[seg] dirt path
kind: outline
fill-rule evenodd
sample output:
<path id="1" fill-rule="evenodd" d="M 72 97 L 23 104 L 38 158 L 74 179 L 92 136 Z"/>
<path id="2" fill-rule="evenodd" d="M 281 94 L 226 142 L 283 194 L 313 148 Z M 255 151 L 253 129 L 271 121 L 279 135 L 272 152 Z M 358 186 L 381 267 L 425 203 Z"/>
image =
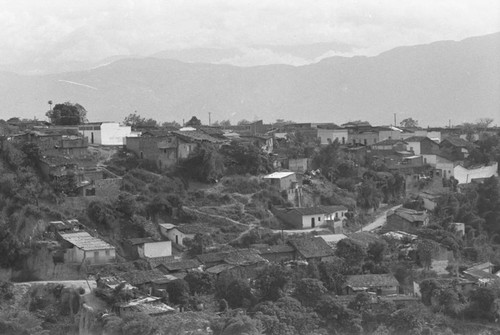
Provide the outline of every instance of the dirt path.
<path id="1" fill-rule="evenodd" d="M 372 231 L 378 228 L 383 226 L 386 222 L 386 216 L 388 211 L 394 210 L 402 206 L 403 205 L 399 205 L 392 207 L 382 212 L 374 221 L 363 227 L 359 230 L 355 232 L 369 231 Z"/>

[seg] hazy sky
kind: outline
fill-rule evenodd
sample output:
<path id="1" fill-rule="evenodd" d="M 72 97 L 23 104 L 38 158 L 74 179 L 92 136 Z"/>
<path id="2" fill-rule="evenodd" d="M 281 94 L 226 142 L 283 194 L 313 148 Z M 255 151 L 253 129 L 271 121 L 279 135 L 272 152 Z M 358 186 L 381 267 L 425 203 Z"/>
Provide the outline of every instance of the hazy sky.
<path id="1" fill-rule="evenodd" d="M 3 1 L 0 10 L 0 64 L 24 61 L 31 61 L 48 54 L 56 60 L 95 60 L 114 55 L 148 55 L 161 50 L 198 47 L 243 47 L 256 62 L 285 62 L 290 63 L 301 62 L 288 55 L 255 49 L 254 45 L 297 45 L 322 42 L 337 42 L 354 46 L 357 54 L 373 55 L 397 46 L 418 44 L 447 39 L 459 40 L 467 37 L 500 31 L 500 0 L 338 0 L 161 0 L 18 0 L 14 1 Z"/>

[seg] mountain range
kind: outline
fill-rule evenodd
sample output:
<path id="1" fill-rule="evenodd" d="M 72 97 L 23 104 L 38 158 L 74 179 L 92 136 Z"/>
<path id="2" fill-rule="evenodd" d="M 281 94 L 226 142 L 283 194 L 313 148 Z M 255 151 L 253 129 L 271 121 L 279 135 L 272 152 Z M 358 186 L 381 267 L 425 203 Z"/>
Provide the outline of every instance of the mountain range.
<path id="1" fill-rule="evenodd" d="M 339 123 L 361 119 L 377 124 L 391 124 L 396 114 L 397 121 L 409 117 L 418 120 L 421 126 L 457 124 L 483 117 L 492 117 L 498 122 L 500 115 L 500 32 L 484 36 L 473 37 L 460 41 L 438 41 L 430 44 L 396 48 L 376 56 L 330 57 L 315 63 L 301 66 L 271 65 L 240 67 L 226 64 L 190 63 L 167 59 L 172 53 L 164 53 L 145 58 L 111 59 L 104 65 L 79 71 L 38 75 L 24 75 L 0 71 L 0 96 L 4 96 L 1 117 L 8 118 L 13 116 L 42 118 L 48 108 L 47 101 L 51 99 L 55 103 L 68 101 L 80 103 L 88 110 L 88 118 L 93 121 L 115 120 L 120 122 L 127 115 L 136 111 L 143 116 L 163 121 L 181 121 L 195 115 L 207 124 L 209 112 L 212 120 L 228 119 L 232 121 L 262 119 L 269 122 L 279 118 L 301 122 L 332 122 Z M 221 57 L 214 52 L 214 59 Z M 191 60 L 197 60 L 194 53 Z"/>

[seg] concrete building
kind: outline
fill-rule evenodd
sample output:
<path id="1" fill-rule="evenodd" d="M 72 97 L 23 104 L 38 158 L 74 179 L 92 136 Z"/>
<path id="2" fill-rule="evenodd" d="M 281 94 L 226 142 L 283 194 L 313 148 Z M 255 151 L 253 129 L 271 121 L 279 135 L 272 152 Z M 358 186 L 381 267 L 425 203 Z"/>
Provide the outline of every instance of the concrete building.
<path id="1" fill-rule="evenodd" d="M 318 207 L 305 207 L 283 208 L 274 208 L 273 213 L 293 229 L 308 229 L 318 227 L 322 225 L 325 225 L 329 222 L 336 222 L 341 226 L 337 229 L 341 231 L 342 223 L 346 218 L 347 208 L 343 206 L 320 206 Z"/>
<path id="2" fill-rule="evenodd" d="M 78 126 L 78 131 L 87 139 L 89 144 L 102 145 L 117 145 L 122 146 L 126 144 L 125 139 L 127 137 L 137 136 L 139 134 L 133 133 L 130 126 L 123 126 L 116 122 L 91 122 L 93 123 L 88 123 Z"/>
<path id="3" fill-rule="evenodd" d="M 64 257 L 65 262 L 72 263 L 106 264 L 114 262 L 116 256 L 114 247 L 98 238 L 92 236 L 86 232 L 76 232 L 74 233 L 60 234 L 61 239 L 63 240 L 63 244 L 66 248 Z"/>
<path id="4" fill-rule="evenodd" d="M 319 128 L 317 129 L 318 135 L 319 140 L 320 138 L 320 144 L 323 145 L 327 145 L 334 142 L 336 140 L 337 140 L 339 144 L 347 144 L 348 140 L 348 130 L 344 128 L 328 129 Z"/>
<path id="5" fill-rule="evenodd" d="M 150 258 L 167 257 L 172 255 L 172 250 L 171 241 L 156 241 L 151 238 L 133 238 L 127 240 L 127 243 L 131 248 L 138 258 Z"/>
<path id="6" fill-rule="evenodd" d="M 489 178 L 493 176 L 498 176 L 498 161 L 487 165 L 481 165 L 469 167 L 467 168 L 461 165 L 455 165 L 453 175 L 455 179 L 457 179 L 459 184 L 466 184 L 471 182 L 475 179 L 480 179 Z"/>
<path id="7" fill-rule="evenodd" d="M 382 229 L 383 232 L 392 231 L 401 231 L 410 233 L 414 233 L 418 229 L 428 225 L 429 221 L 429 217 L 428 214 L 422 211 L 418 211 L 401 207 L 393 211 L 387 213 L 387 223 Z"/>
<path id="8" fill-rule="evenodd" d="M 186 224 L 174 225 L 170 226 L 169 224 L 160 224 L 160 230 L 163 236 L 167 237 L 171 241 L 179 245 L 184 246 L 184 239 L 188 238 L 193 239 L 196 234 L 206 234 L 211 231 L 208 226 L 192 223 L 194 224 Z"/>
<path id="9" fill-rule="evenodd" d="M 429 138 L 424 136 L 413 136 L 405 139 L 408 144 L 408 150 L 413 151 L 415 155 L 434 154 L 439 153 L 439 144 L 433 141 Z"/>
<path id="10" fill-rule="evenodd" d="M 284 190 L 288 190 L 292 188 L 293 188 L 293 186 L 297 184 L 297 180 L 295 172 L 275 172 L 270 174 L 263 177 L 267 182 L 268 180 L 270 184 L 277 187 L 280 191 Z"/>

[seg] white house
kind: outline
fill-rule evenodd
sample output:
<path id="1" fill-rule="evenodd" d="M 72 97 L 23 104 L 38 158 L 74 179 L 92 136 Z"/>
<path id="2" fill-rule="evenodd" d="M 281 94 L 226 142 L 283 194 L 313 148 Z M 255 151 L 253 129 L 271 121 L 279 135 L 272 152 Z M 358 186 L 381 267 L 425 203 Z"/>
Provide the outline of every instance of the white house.
<path id="1" fill-rule="evenodd" d="M 67 263 L 80 263 L 87 262 L 91 264 L 107 264 L 115 261 L 116 254 L 114 247 L 98 238 L 92 236 L 86 232 L 78 232 L 74 233 L 60 234 L 59 236 L 63 239 L 66 244 L 66 248 L 64 258 Z"/>
<path id="2" fill-rule="evenodd" d="M 459 184 L 466 184 L 472 182 L 473 179 L 481 179 L 488 178 L 492 176 L 498 176 L 498 161 L 488 165 L 482 165 L 466 168 L 461 165 L 456 165 L 454 168 L 454 178 L 457 179 Z"/>
<path id="3" fill-rule="evenodd" d="M 125 141 L 126 137 L 135 137 L 139 135 L 132 131 L 130 126 L 123 126 L 116 122 L 94 122 L 92 123 L 88 123 L 78 126 L 78 130 L 80 134 L 87 138 L 89 144 L 102 145 L 125 145 Z"/>
<path id="4" fill-rule="evenodd" d="M 327 129 L 317 128 L 318 134 L 319 135 L 317 135 L 320 140 L 320 144 L 323 145 L 327 145 L 334 142 L 336 140 L 341 144 L 346 144 L 348 141 L 348 129 L 343 128 L 331 129 Z"/>
<path id="5" fill-rule="evenodd" d="M 179 245 L 184 246 L 184 239 L 188 238 L 193 239 L 196 234 L 206 234 L 211 231 L 206 226 L 199 224 L 182 224 L 178 225 L 166 224 L 160 224 L 160 230 L 163 236 L 167 237 L 171 241 Z"/>
<path id="6" fill-rule="evenodd" d="M 288 190 L 294 187 L 292 186 L 297 183 L 296 173 L 294 172 L 275 172 L 270 174 L 263 177 L 263 179 L 264 179 L 270 182 L 270 184 L 275 186 L 280 190 Z"/>
<path id="7" fill-rule="evenodd" d="M 272 211 L 275 215 L 286 223 L 295 228 L 304 229 L 314 228 L 325 224 L 329 221 L 337 222 L 341 225 L 346 218 L 347 208 L 343 206 L 321 206 L 317 207 L 296 207 L 279 209 L 281 208 L 276 208 Z"/>
<path id="8" fill-rule="evenodd" d="M 128 242 L 136 252 L 139 258 L 150 258 L 167 257 L 172 255 L 172 241 L 156 241 L 151 238 L 132 238 L 128 240 Z"/>

